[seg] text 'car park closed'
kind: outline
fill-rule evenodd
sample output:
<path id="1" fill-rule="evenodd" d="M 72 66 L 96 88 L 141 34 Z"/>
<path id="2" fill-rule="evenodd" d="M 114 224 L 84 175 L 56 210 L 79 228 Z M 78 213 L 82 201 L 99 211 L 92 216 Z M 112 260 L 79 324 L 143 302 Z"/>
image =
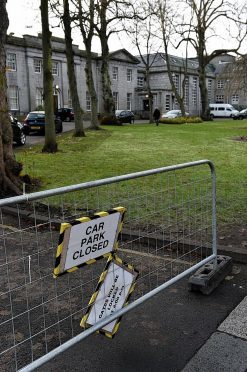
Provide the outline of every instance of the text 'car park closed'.
<path id="1" fill-rule="evenodd" d="M 54 276 L 67 272 L 73 271 L 82 265 L 94 263 L 99 258 L 108 257 L 109 253 L 117 249 L 118 236 L 121 229 L 125 208 L 121 207 L 118 207 L 106 212 L 100 212 L 91 217 L 83 217 L 69 223 L 61 223 L 59 242 L 56 257 Z"/>

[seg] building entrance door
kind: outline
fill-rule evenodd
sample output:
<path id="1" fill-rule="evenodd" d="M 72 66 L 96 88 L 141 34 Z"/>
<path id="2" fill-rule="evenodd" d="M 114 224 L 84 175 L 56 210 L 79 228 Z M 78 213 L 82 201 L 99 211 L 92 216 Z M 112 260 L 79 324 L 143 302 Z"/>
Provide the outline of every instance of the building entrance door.
<path id="1" fill-rule="evenodd" d="M 148 99 L 144 99 L 143 102 L 143 110 L 145 111 L 149 111 L 149 100 Z"/>

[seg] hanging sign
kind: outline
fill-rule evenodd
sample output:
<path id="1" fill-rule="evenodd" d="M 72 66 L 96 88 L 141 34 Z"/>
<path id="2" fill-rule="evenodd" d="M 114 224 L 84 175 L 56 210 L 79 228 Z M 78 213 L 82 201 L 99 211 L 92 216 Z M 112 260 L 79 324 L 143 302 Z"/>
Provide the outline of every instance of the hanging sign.
<path id="1" fill-rule="evenodd" d="M 101 275 L 95 291 L 90 300 L 88 308 L 81 322 L 81 327 L 90 327 L 106 317 L 111 315 L 116 311 L 127 305 L 131 294 L 133 292 L 138 273 L 132 266 L 123 262 L 120 258 L 113 254 L 109 258 L 105 270 Z M 110 338 L 114 336 L 118 329 L 120 324 L 120 317 L 100 329 L 99 332 Z"/>
<path id="2" fill-rule="evenodd" d="M 119 234 L 122 228 L 123 220 L 126 209 L 123 207 L 117 207 L 110 210 L 97 213 L 92 217 L 82 217 L 69 223 L 62 223 L 60 229 L 60 234 L 56 257 L 54 272 L 54 278 L 64 273 L 74 271 L 84 265 L 92 264 L 102 257 L 108 257 L 110 253 L 116 251 L 118 244 L 118 240 Z"/>

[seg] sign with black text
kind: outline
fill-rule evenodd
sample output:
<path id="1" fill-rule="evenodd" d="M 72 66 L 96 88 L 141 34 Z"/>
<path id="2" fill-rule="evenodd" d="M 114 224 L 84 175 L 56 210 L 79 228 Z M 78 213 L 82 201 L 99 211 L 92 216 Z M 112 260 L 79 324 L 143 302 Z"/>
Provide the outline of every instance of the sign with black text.
<path id="1" fill-rule="evenodd" d="M 132 266 L 126 264 L 117 256 L 114 255 L 109 257 L 105 270 L 101 275 L 100 279 L 95 292 L 92 297 L 89 303 L 89 306 L 86 313 L 81 322 L 81 327 L 90 327 L 106 317 L 111 315 L 116 311 L 122 308 L 128 301 L 131 293 L 133 292 L 138 273 Z M 113 337 L 119 328 L 120 320 L 116 319 L 100 329 L 100 332 L 111 338 Z"/>
<path id="2" fill-rule="evenodd" d="M 70 223 L 65 223 L 61 224 L 59 243 L 57 251 L 55 267 L 54 272 L 54 276 L 58 276 L 65 272 L 70 272 L 85 264 L 91 264 L 101 257 L 108 257 L 110 253 L 117 249 L 118 237 L 122 227 L 123 217 L 126 209 L 122 207 L 118 207 L 106 212 L 100 212 L 91 217 L 83 217 Z"/>

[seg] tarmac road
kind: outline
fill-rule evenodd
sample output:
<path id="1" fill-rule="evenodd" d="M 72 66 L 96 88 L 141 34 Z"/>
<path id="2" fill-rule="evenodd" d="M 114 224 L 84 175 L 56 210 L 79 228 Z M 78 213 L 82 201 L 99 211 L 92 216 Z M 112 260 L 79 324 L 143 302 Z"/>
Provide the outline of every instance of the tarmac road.
<path id="1" fill-rule="evenodd" d="M 39 133 L 32 133 L 32 134 L 27 136 L 26 139 L 26 145 L 24 146 L 30 146 L 34 144 L 41 143 L 44 141 L 44 135 L 40 135 Z M 63 122 L 63 132 L 66 132 L 74 129 L 74 122 Z M 85 129 L 89 127 L 90 123 L 89 121 L 84 121 L 83 123 Z M 146 120 L 136 120 L 135 122 L 136 124 L 141 123 L 145 123 L 148 121 Z"/>
<path id="2" fill-rule="evenodd" d="M 33 145 L 38 143 L 42 143 L 44 140 L 44 135 L 42 135 L 38 133 L 33 133 L 30 135 L 26 136 L 26 145 L 24 146 L 28 146 Z M 66 132 L 74 129 L 74 122 L 63 122 L 63 132 Z M 84 125 L 86 129 L 89 124 L 86 121 L 84 124 Z"/>
<path id="3" fill-rule="evenodd" d="M 104 371 L 111 372 L 154 371 L 177 372 L 182 370 L 198 350 L 206 343 L 210 336 L 215 334 L 219 325 L 247 294 L 247 271 L 245 265 L 240 264 L 234 267 L 233 274 L 225 279 L 209 297 L 201 294 L 188 292 L 186 280 L 181 281 L 130 313 L 123 317 L 118 333 L 114 339 L 110 340 L 101 335 L 94 335 L 81 342 L 38 369 L 40 371 L 88 371 L 99 372 Z M 217 372 L 222 371 L 243 371 L 236 366 L 229 365 L 231 358 L 228 352 L 228 367 L 221 369 L 217 367 L 208 369 L 205 360 L 198 370 L 192 367 L 185 370 L 190 372 L 203 371 Z M 210 355 L 207 355 L 207 360 L 214 359 L 214 351 L 218 355 L 217 350 L 211 348 Z"/>
<path id="4" fill-rule="evenodd" d="M 180 281 L 145 304 L 123 317 L 119 331 L 114 339 L 110 340 L 101 335 L 94 335 L 74 346 L 39 369 L 39 371 L 79 371 L 106 372 L 138 371 L 147 372 L 152 371 L 179 372 L 185 368 L 185 372 L 202 372 L 206 371 L 215 372 L 232 371 L 241 372 L 247 370 L 247 363 L 245 369 L 241 369 L 236 365 L 228 365 L 228 368 L 220 369 L 217 365 L 213 368 L 206 365 L 205 359 L 194 364 L 189 362 L 196 354 L 201 358 L 200 352 L 207 343 L 215 341 L 219 336 L 218 327 L 247 294 L 247 265 L 237 264 L 234 269 L 234 273 L 230 276 L 209 296 L 187 292 L 187 280 Z M 27 145 L 39 142 L 44 136 L 27 136 Z M 209 354 L 204 356 L 207 360 L 216 359 L 214 352 L 221 357 L 214 344 L 215 350 L 211 349 Z M 236 355 L 236 351 L 229 349 L 228 356 L 225 352 L 225 360 L 234 360 L 232 352 Z M 64 132 L 74 128 L 74 123 L 64 123 Z M 224 338 L 226 333 L 222 332 L 222 341 L 227 342 Z"/>

